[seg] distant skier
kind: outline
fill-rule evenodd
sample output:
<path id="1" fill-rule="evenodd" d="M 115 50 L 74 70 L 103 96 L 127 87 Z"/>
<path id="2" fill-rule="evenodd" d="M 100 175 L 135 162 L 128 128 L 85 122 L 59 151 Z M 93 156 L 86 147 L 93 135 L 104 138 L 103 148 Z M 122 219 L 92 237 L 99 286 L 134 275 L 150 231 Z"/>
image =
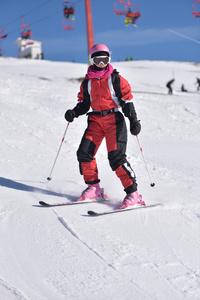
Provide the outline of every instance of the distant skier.
<path id="1" fill-rule="evenodd" d="M 183 92 L 187 92 L 189 91 L 185 89 L 184 84 L 182 84 L 181 87 L 181 91 Z"/>
<path id="2" fill-rule="evenodd" d="M 173 79 L 169 81 L 166 85 L 166 86 L 168 89 L 168 94 L 172 95 L 173 93 L 172 87 L 171 86 L 175 80 L 176 79 Z"/>
<path id="3" fill-rule="evenodd" d="M 79 116 L 88 113 L 88 125 L 86 129 L 77 152 L 77 157 L 79 162 L 81 174 L 84 176 L 84 180 L 88 187 L 82 193 L 78 200 L 83 201 L 87 199 L 91 199 L 104 196 L 104 191 L 100 187 L 99 183 L 100 181 L 95 156 L 103 138 L 105 138 L 107 147 L 109 163 L 112 169 L 120 179 L 126 193 L 126 195 L 121 206 L 122 209 L 137 204 L 144 204 L 141 195 L 138 194 L 135 174 L 126 158 L 127 130 L 125 120 L 121 112 L 118 111 L 121 106 L 124 114 L 130 120 L 130 130 L 132 135 L 139 135 L 141 128 L 140 121 L 138 121 L 135 109 L 132 100 L 131 87 L 126 79 L 120 75 L 115 71 L 110 63 L 110 52 L 107 46 L 103 44 L 95 44 L 90 51 L 90 61 L 92 64 L 88 69 L 84 80 L 82 81 L 78 95 L 78 104 L 72 109 L 66 111 L 65 118 L 68 122 L 73 122 L 74 118 L 78 118 Z M 91 107 L 93 112 L 87 113 Z"/>
<path id="4" fill-rule="evenodd" d="M 72 6 L 68 7 L 69 6 L 65 5 L 64 10 L 64 16 L 68 19 L 74 19 L 74 8 Z"/>
<path id="5" fill-rule="evenodd" d="M 200 79 L 198 78 L 196 78 L 197 80 L 195 84 L 197 84 L 197 91 L 199 91 L 200 89 Z"/>

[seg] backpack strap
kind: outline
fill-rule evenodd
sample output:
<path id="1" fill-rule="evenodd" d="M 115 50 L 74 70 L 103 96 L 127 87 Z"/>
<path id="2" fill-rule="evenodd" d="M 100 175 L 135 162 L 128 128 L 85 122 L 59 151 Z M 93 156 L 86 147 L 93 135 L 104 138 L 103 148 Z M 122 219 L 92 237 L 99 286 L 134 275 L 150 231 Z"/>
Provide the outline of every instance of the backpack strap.
<path id="1" fill-rule="evenodd" d="M 84 93 L 83 91 L 83 96 L 86 101 L 89 102 L 90 102 L 90 96 L 88 90 L 88 85 L 89 79 L 87 79 L 85 78 L 82 83 L 83 89 Z"/>
<path id="2" fill-rule="evenodd" d="M 137 119 L 137 117 L 136 113 L 135 108 L 132 102 L 128 103 L 125 103 L 122 99 L 122 94 L 120 88 L 120 79 L 119 74 L 116 69 L 114 69 L 112 75 L 111 73 L 113 87 L 116 95 L 121 106 L 123 112 L 125 116 L 129 118 L 130 119 Z"/>
<path id="3" fill-rule="evenodd" d="M 120 88 L 120 82 L 119 71 L 118 73 L 116 69 L 114 69 L 112 75 L 111 73 L 111 78 L 114 91 L 115 91 L 116 97 L 117 97 L 120 104 L 120 106 L 123 106 L 124 105 L 124 101 L 122 99 L 122 94 Z"/>

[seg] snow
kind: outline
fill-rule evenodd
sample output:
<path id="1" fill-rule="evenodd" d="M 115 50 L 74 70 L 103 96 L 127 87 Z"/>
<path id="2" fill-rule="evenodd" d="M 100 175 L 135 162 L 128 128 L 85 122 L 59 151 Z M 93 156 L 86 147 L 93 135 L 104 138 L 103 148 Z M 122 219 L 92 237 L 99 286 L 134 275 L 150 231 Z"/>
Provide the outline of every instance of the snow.
<path id="1" fill-rule="evenodd" d="M 101 211 L 111 209 L 121 202 L 125 194 L 119 180 L 111 170 L 108 163 L 105 143 L 103 143 L 97 155 L 101 184 L 111 201 L 107 203 L 91 203 L 80 205 L 44 208 L 38 206 L 38 201 L 46 201 L 50 203 L 74 200 L 86 186 L 79 172 L 76 152 L 87 123 L 87 118 L 83 115 L 70 124 L 52 175 L 52 181 L 47 181 L 67 124 L 64 118 L 65 111 L 75 106 L 80 84 L 78 80 L 86 74 L 87 64 L 30 60 L 9 58 L 0 58 L 0 116 L 1 154 L 0 165 L 1 169 L 0 184 L 0 300 L 47 300 L 73 299 L 88 300 L 119 300 L 165 300 L 200 299 L 200 206 L 199 202 L 200 188 L 200 163 L 199 159 L 200 147 L 200 99 L 195 83 L 200 71 L 200 64 L 181 62 L 147 61 L 114 62 L 113 66 L 130 82 L 134 95 L 134 102 L 142 127 L 139 139 L 151 178 L 149 178 L 136 137 L 128 134 L 127 156 L 137 176 L 139 190 L 147 204 L 162 203 L 158 207 L 125 212 L 96 218 L 87 216 L 87 210 Z M 173 86 L 174 92 L 172 96 L 168 95 L 165 85 L 174 75 L 176 80 Z M 189 92 L 185 93 L 179 91 L 182 83 Z M 152 181 L 157 185 L 153 188 L 149 185 Z"/>

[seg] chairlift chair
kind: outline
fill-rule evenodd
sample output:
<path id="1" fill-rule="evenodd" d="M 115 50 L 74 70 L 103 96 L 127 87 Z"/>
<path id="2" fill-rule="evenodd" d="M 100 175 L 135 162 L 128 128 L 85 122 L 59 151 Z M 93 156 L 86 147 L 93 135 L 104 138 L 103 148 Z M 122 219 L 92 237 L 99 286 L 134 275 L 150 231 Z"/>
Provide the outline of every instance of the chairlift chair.
<path id="1" fill-rule="evenodd" d="M 65 1 L 64 4 L 63 11 L 65 19 L 63 21 L 63 29 L 66 30 L 73 30 L 74 28 L 74 11 L 75 13 L 74 7 L 74 3 L 67 1 Z"/>
<path id="2" fill-rule="evenodd" d="M 7 36 L 7 34 L 3 34 L 4 31 L 6 27 L 4 27 L 0 32 L 0 39 L 6 38 Z M 2 54 L 2 44 L 0 40 L 0 57 Z"/>
<path id="3" fill-rule="evenodd" d="M 117 0 L 114 4 L 114 13 L 117 15 L 126 15 L 127 11 L 127 3 L 122 0 L 118 1 Z"/>
<path id="4" fill-rule="evenodd" d="M 27 39 L 31 37 L 32 35 L 31 30 L 31 26 L 29 25 L 25 25 L 24 21 L 24 17 L 23 15 L 22 20 L 21 33 L 21 37 L 25 39 Z"/>
<path id="5" fill-rule="evenodd" d="M 193 1 L 193 11 L 192 12 L 194 17 L 196 18 L 200 18 L 200 0 L 196 1 Z M 199 8 L 199 10 L 196 10 L 197 4 Z"/>
<path id="6" fill-rule="evenodd" d="M 5 36 L 3 33 L 6 27 L 4 27 L 0 32 L 0 38 L 2 38 L 2 39 L 7 37 L 7 33 Z"/>
<path id="7" fill-rule="evenodd" d="M 139 18 L 140 16 L 139 5 L 137 4 L 133 4 L 128 0 L 127 3 L 127 11 L 126 16 L 132 18 L 130 17 L 135 18 Z M 132 11 L 132 6 L 133 8 L 134 6 L 134 11 Z M 129 11 L 130 9 L 131 11 Z"/>

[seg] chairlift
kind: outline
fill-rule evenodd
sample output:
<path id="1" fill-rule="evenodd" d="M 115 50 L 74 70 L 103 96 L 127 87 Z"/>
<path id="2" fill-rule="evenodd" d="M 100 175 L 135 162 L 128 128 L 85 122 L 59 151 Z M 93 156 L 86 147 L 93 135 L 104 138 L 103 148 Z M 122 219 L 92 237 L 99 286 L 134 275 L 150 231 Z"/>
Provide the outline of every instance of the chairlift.
<path id="1" fill-rule="evenodd" d="M 128 0 L 127 3 L 127 10 L 126 17 L 134 18 L 138 19 L 140 16 L 139 5 L 137 4 L 133 4 Z"/>
<path id="2" fill-rule="evenodd" d="M 21 34 L 22 39 L 29 39 L 32 35 L 31 30 L 31 26 L 29 25 L 25 25 L 24 20 L 24 15 L 22 18 Z"/>
<path id="3" fill-rule="evenodd" d="M 129 24 L 133 24 L 136 28 L 137 27 L 136 22 L 140 16 L 139 6 L 138 4 L 134 4 L 127 0 L 127 2 L 125 2 L 122 0 L 121 0 L 114 3 L 114 13 L 117 15 L 125 15 L 125 26 L 129 26 Z M 120 7 L 119 5 L 120 3 Z M 121 6 L 121 10 L 120 8 Z"/>
<path id="4" fill-rule="evenodd" d="M 74 11 L 75 13 L 74 7 L 74 3 L 67 1 L 65 1 L 64 4 L 63 11 L 65 19 L 63 21 L 63 29 L 66 30 L 73 30 L 74 28 Z"/>
<path id="5" fill-rule="evenodd" d="M 6 27 L 4 27 L 0 32 L 0 39 L 6 38 L 7 36 L 7 34 L 3 34 L 4 31 Z M 0 57 L 2 54 L 2 44 L 0 40 Z"/>
<path id="6" fill-rule="evenodd" d="M 2 39 L 7 37 L 7 33 L 6 35 L 3 35 L 3 33 L 6 27 L 4 27 L 0 32 L 0 38 L 2 38 Z"/>
<path id="7" fill-rule="evenodd" d="M 200 0 L 196 1 L 193 1 L 193 11 L 192 12 L 194 17 L 196 18 L 200 18 Z M 199 7 L 198 11 L 197 9 L 196 11 L 196 7 Z"/>
<path id="8" fill-rule="evenodd" d="M 122 0 L 118 1 L 117 0 L 114 4 L 114 13 L 117 15 L 126 15 L 127 11 L 127 3 Z"/>

